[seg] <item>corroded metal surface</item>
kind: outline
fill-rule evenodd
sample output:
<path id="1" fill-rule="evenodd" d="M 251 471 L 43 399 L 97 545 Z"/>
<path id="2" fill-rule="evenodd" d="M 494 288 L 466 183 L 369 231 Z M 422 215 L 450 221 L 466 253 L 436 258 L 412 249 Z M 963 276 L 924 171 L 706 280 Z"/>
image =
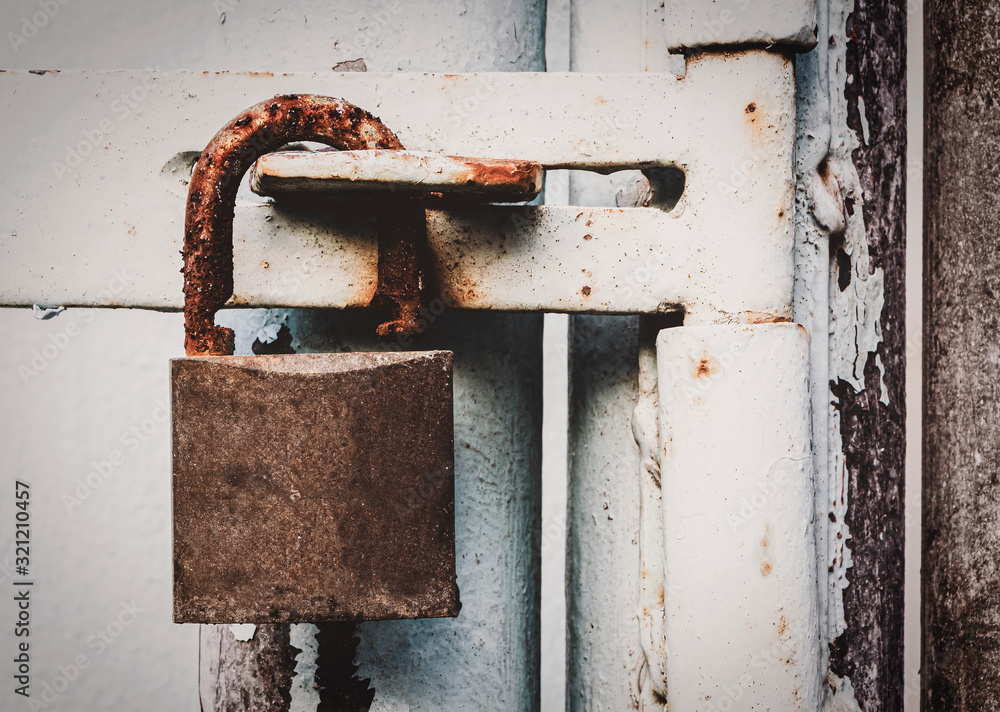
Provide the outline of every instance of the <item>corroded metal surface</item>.
<path id="1" fill-rule="evenodd" d="M 251 188 L 258 194 L 277 197 L 298 193 L 343 193 L 353 196 L 360 192 L 397 190 L 403 189 L 477 197 L 495 202 L 509 202 L 531 200 L 541 192 L 543 168 L 541 164 L 529 161 L 458 157 L 426 152 L 377 150 L 363 151 L 322 151 L 284 151 L 269 154 L 260 158 L 251 169 Z"/>
<path id="2" fill-rule="evenodd" d="M 214 314 L 233 294 L 233 225 L 235 201 L 241 178 L 259 157 L 291 141 L 309 140 L 322 142 L 341 150 L 376 148 L 401 149 L 402 145 L 393 133 L 371 114 L 342 100 L 312 95 L 283 95 L 254 105 L 236 117 L 213 137 L 195 165 L 188 193 L 184 248 L 186 352 L 189 356 L 202 354 L 223 355 L 233 352 L 233 335 L 231 331 L 214 325 Z"/>
<path id="3" fill-rule="evenodd" d="M 455 562 L 452 381 L 450 351 L 418 353 L 318 354 L 184 358 L 172 360 L 174 557 L 174 621 L 207 623 L 324 621 L 455 616 L 459 609 Z"/>
<path id="4" fill-rule="evenodd" d="M 428 259 L 426 216 L 420 195 L 402 193 L 382 200 L 377 216 L 378 250 L 378 277 L 377 288 L 369 305 L 380 312 L 387 320 L 377 327 L 378 336 L 384 338 L 417 336 L 425 327 L 418 322 L 418 313 L 423 303 L 423 266 Z"/>

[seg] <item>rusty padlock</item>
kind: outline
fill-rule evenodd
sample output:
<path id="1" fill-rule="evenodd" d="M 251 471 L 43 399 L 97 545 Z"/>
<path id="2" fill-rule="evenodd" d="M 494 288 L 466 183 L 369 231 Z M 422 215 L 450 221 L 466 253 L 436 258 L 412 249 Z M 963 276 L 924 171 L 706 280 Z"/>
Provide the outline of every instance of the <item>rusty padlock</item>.
<path id="1" fill-rule="evenodd" d="M 455 555 L 452 354 L 446 351 L 247 356 L 233 356 L 233 333 L 214 324 L 215 313 L 233 294 L 232 227 L 235 199 L 241 178 L 259 156 L 292 141 L 319 141 L 341 150 L 402 148 L 396 136 L 371 114 L 343 101 L 326 97 L 293 94 L 258 103 L 235 118 L 211 140 L 196 165 L 189 188 L 184 247 L 186 358 L 171 361 L 173 489 L 174 621 L 189 623 L 270 623 L 456 616 L 459 609 Z M 379 214 L 379 283 L 371 305 L 393 314 L 378 330 L 381 336 L 416 333 L 421 298 L 420 255 L 427 234 L 420 196 L 403 193 L 387 197 Z M 419 501 L 402 497 L 405 492 L 419 492 Z"/>

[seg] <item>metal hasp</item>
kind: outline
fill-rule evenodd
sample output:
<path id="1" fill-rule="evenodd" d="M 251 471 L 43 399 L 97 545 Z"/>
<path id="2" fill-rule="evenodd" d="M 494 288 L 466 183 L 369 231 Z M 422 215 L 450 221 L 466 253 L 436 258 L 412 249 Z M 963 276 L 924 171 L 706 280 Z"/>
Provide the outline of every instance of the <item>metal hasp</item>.
<path id="1" fill-rule="evenodd" d="M 174 621 L 203 623 L 327 621 L 456 616 L 459 609 L 455 562 L 452 380 L 450 351 L 414 353 L 364 353 L 180 358 L 171 361 L 174 483 Z"/>
<path id="2" fill-rule="evenodd" d="M 685 177 L 682 197 L 672 209 L 537 205 L 477 205 L 473 210 L 427 209 L 429 259 L 435 293 L 449 295 L 449 309 L 649 314 L 678 309 L 703 320 L 724 312 L 730 320 L 749 321 L 767 313 L 792 318 L 787 294 L 793 289 L 795 96 L 793 61 L 784 54 L 755 50 L 689 56 L 685 75 L 502 72 L 459 76 L 420 73 L 274 76 L 165 73 L 150 82 L 147 123 L 123 124 L 72 175 L 81 212 L 63 216 L 47 209 L 48 176 L 0 175 L 0 190 L 25 207 L 11 217 L 3 257 L 10 269 L 0 272 L 0 299 L 6 304 L 100 305 L 110 257 L 128 277 L 113 293 L 114 305 L 169 310 L 181 307 L 180 276 L 172 266 L 179 244 L 172 223 L 186 172 L 177 164 L 215 128 L 205 117 L 228 116 L 233 103 L 249 95 L 267 96 L 292 83 L 325 87 L 375 107 L 412 150 L 451 156 L 483 156 L 534 161 L 548 168 L 606 172 L 624 169 L 680 169 Z M 242 201 L 236 208 L 235 291 L 224 307 L 363 307 L 369 305 L 378 282 L 376 237 L 366 214 L 349 221 L 348 210 L 322 210 L 318 202 L 262 204 Z M 41 76 L 13 71 L 0 74 L 0 100 L 10 121 L 0 143 L 28 161 L 47 166 L 65 159 L 64 144 L 76 145 L 80 122 L 97 125 L 119 93 L 127 93 L 141 79 L 132 73 L 64 73 Z M 72 115 L 45 113 L 53 140 L 35 142 L 37 115 L 24 107 L 56 105 L 70 96 L 76 108 Z M 129 191 L 133 199 L 109 212 L 103 197 L 110 186 Z M 129 185 L 121 183 L 121 161 L 135 162 Z M 470 96 L 480 102 L 477 111 L 454 114 Z M 81 240 L 93 248 L 71 257 Z M 374 143 L 353 148 L 395 148 Z"/>
<path id="3" fill-rule="evenodd" d="M 174 621 L 198 623 L 263 623 L 457 616 L 459 608 L 455 558 L 452 357 L 451 352 L 233 356 L 233 333 L 214 324 L 215 312 L 233 295 L 233 206 L 240 179 L 261 154 L 295 140 L 318 140 L 340 149 L 401 148 L 399 141 L 378 119 L 349 103 L 325 97 L 289 95 L 262 102 L 239 115 L 213 138 L 195 166 L 189 190 L 184 253 L 186 358 L 172 361 L 174 572 Z M 379 211 L 378 286 L 370 303 L 392 318 L 378 328 L 380 336 L 415 333 L 422 294 L 421 260 L 426 235 L 423 208 L 417 193 L 399 193 L 384 198 Z"/>
<path id="4" fill-rule="evenodd" d="M 251 171 L 251 188 L 260 195 L 279 197 L 283 195 L 308 193 L 343 194 L 354 198 L 367 193 L 376 194 L 388 191 L 413 190 L 491 202 L 514 202 L 531 200 L 538 196 L 542 188 L 543 168 L 538 162 L 457 157 L 426 152 L 377 150 L 363 151 L 335 151 L 323 150 L 314 152 L 290 151 L 272 153 L 258 159 Z"/>

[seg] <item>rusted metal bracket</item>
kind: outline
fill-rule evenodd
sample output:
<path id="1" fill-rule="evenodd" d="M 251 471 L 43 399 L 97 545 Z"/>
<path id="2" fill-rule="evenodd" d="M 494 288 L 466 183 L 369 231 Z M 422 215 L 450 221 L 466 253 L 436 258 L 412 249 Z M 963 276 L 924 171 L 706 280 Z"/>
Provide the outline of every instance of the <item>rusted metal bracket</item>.
<path id="1" fill-rule="evenodd" d="M 188 356 L 233 354 L 234 340 L 232 330 L 214 325 L 214 314 L 233 294 L 233 223 L 236 194 L 242 177 L 260 156 L 293 141 L 319 141 L 340 150 L 374 149 L 402 149 L 401 141 L 375 116 L 343 100 L 315 95 L 283 95 L 254 105 L 237 116 L 213 137 L 195 165 L 189 187 L 184 242 L 185 348 Z M 371 306 L 392 310 L 395 318 L 379 327 L 380 336 L 402 333 L 413 334 L 418 330 L 415 317 L 420 305 L 420 254 L 425 251 L 426 229 L 424 210 L 418 194 L 404 194 L 387 198 L 379 218 L 379 285 Z"/>
<path id="2" fill-rule="evenodd" d="M 347 195 L 353 198 L 372 197 L 377 201 L 390 201 L 378 211 L 378 286 L 369 306 L 393 312 L 394 318 L 376 328 L 380 338 L 417 335 L 423 329 L 417 318 L 426 284 L 424 267 L 430 260 L 427 250 L 426 218 L 423 205 L 424 198 L 457 200 L 461 202 L 509 202 L 530 200 L 538 196 L 542 188 L 543 168 L 536 162 L 453 157 L 430 153 L 396 150 L 325 151 L 289 151 L 270 154 L 258 160 L 251 171 L 251 188 L 258 194 L 268 196 Z"/>

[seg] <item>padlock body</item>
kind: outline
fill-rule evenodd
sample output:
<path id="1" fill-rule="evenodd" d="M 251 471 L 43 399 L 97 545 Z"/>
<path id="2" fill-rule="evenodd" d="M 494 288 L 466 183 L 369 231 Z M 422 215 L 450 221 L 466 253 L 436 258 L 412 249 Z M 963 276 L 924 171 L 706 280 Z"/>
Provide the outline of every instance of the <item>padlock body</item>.
<path id="1" fill-rule="evenodd" d="M 173 496 L 174 621 L 189 623 L 253 623 L 388 619 L 456 616 L 459 609 L 455 556 L 452 356 L 450 351 L 202 357 L 175 359 L 171 361 Z"/>

